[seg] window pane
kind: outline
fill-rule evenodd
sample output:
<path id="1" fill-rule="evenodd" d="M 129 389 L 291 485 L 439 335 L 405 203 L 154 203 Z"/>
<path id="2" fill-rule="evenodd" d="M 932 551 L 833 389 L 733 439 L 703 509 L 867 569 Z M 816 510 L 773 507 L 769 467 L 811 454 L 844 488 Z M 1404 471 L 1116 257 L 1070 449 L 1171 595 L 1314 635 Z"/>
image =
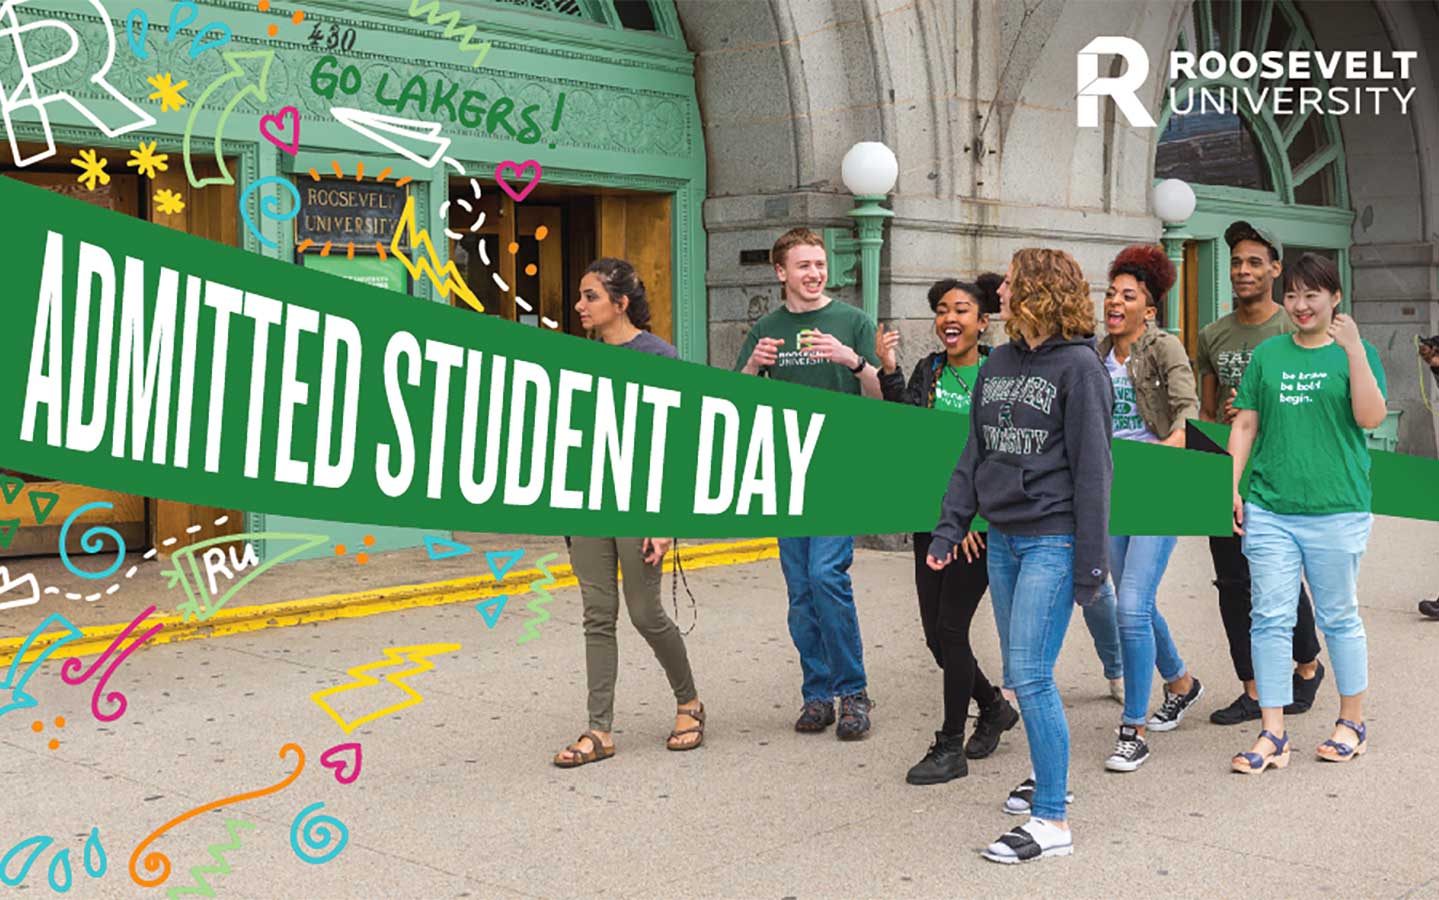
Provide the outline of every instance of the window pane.
<path id="1" fill-rule="evenodd" d="M 1295 187 L 1295 203 L 1320 206 L 1334 205 L 1334 163 L 1330 163 L 1303 183 Z"/>
<path id="2" fill-rule="evenodd" d="M 1267 167 L 1250 130 L 1236 114 L 1210 111 L 1171 116 L 1156 152 L 1156 178 L 1178 178 L 1191 183 L 1229 186 L 1261 190 L 1271 190 Z"/>
<path id="3" fill-rule="evenodd" d="M 614 6 L 621 23 L 626 30 L 647 31 L 656 32 L 657 28 L 648 0 L 615 0 Z"/>
<path id="4" fill-rule="evenodd" d="M 1327 145 L 1327 139 L 1323 131 L 1322 120 L 1318 114 L 1310 114 L 1288 149 L 1287 153 L 1291 169 L 1295 169 L 1301 166 L 1315 154 Z"/>

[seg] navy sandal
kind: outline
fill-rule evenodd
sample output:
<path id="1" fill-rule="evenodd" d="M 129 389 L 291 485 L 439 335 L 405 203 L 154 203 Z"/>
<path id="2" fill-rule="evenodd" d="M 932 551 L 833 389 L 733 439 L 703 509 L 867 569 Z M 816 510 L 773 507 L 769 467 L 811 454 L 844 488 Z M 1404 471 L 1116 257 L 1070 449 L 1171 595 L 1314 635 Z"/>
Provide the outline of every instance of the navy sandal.
<path id="1" fill-rule="evenodd" d="M 1316 753 L 1319 759 L 1332 762 L 1347 762 L 1367 751 L 1367 729 L 1364 723 L 1357 724 L 1349 720 L 1341 718 L 1336 720 L 1335 724 L 1344 726 L 1354 731 L 1358 737 L 1358 744 L 1354 746 L 1331 739 L 1325 741 L 1317 748 Z M 1326 753 L 1326 748 L 1330 748 L 1331 752 Z"/>
<path id="2" fill-rule="evenodd" d="M 1267 730 L 1262 730 L 1259 736 L 1262 739 L 1267 739 L 1275 746 L 1275 753 L 1263 755 L 1250 751 L 1243 752 L 1235 756 L 1232 761 L 1232 768 L 1234 772 L 1250 775 L 1262 773 L 1271 766 L 1281 769 L 1287 767 L 1290 759 L 1289 737 L 1278 737 Z"/>

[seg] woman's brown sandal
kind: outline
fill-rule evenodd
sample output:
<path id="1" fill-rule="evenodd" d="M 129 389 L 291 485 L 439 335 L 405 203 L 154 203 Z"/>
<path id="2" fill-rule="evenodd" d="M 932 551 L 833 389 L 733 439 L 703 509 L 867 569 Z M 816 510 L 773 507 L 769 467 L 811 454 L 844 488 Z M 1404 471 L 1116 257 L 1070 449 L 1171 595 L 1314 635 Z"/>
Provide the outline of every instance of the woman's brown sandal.
<path id="1" fill-rule="evenodd" d="M 666 743 L 667 749 L 678 752 L 691 750 L 699 747 L 703 744 L 705 727 L 705 713 L 703 703 L 693 710 L 677 709 L 677 715 L 688 716 L 697 722 L 697 726 L 672 731 Z M 697 734 L 699 738 L 692 743 L 677 743 L 683 736 L 689 734 Z"/>
<path id="2" fill-rule="evenodd" d="M 556 766 L 562 768 L 574 768 L 594 762 L 603 761 L 615 755 L 615 748 L 611 746 L 607 748 L 597 734 L 593 731 L 587 731 L 578 738 L 565 750 L 555 756 L 553 761 Z M 580 742 L 587 739 L 590 741 L 593 749 L 589 751 L 584 751 L 579 748 Z"/>

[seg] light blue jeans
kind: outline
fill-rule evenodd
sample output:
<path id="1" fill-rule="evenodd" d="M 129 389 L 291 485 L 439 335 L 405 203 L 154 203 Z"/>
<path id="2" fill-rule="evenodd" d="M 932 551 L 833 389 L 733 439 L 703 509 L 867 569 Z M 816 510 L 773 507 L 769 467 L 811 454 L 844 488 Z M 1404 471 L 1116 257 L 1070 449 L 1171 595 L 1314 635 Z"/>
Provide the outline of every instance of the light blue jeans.
<path id="1" fill-rule="evenodd" d="M 1282 515 L 1245 503 L 1243 549 L 1250 565 L 1252 586 L 1251 643 L 1260 707 L 1282 707 L 1292 702 L 1292 639 L 1301 574 L 1307 578 L 1314 605 L 1316 621 L 1324 637 L 1340 696 L 1353 696 L 1367 690 L 1367 636 L 1359 615 L 1356 586 L 1360 562 L 1370 534 L 1373 518 L 1367 511 L 1317 515 Z"/>
<path id="2" fill-rule="evenodd" d="M 1082 608 L 1083 618 L 1103 667 L 1104 677 L 1111 680 L 1123 678 L 1125 666 L 1118 623 L 1116 598 L 1113 590 L 1106 580 L 1095 603 Z"/>
<path id="3" fill-rule="evenodd" d="M 1069 729 L 1053 673 L 1071 617 L 1073 606 L 1073 535 L 1009 536 L 991 526 L 988 543 L 988 564 L 990 591 L 1007 681 L 1013 685 L 1023 717 L 1036 783 L 1031 813 L 1036 817 L 1057 822 L 1066 820 L 1067 773 L 1069 762 Z"/>
<path id="4" fill-rule="evenodd" d="M 793 642 L 799 652 L 803 677 L 802 694 L 804 701 L 826 701 L 864 691 L 866 684 L 860 629 L 849 570 L 853 557 L 853 537 L 778 538 L 780 560 L 787 587 L 789 603 L 788 622 Z"/>
<path id="5" fill-rule="evenodd" d="M 1172 640 L 1166 621 L 1157 609 L 1157 591 L 1178 538 L 1170 536 L 1125 536 L 1111 535 L 1110 540 L 1110 563 L 1113 582 L 1118 585 L 1117 604 L 1118 627 L 1122 645 L 1124 672 L 1124 698 L 1123 724 L 1142 725 L 1146 723 L 1153 673 L 1156 668 L 1166 683 L 1182 677 L 1187 670 Z M 1102 589 L 1112 595 L 1114 590 L 1107 581 Z"/>

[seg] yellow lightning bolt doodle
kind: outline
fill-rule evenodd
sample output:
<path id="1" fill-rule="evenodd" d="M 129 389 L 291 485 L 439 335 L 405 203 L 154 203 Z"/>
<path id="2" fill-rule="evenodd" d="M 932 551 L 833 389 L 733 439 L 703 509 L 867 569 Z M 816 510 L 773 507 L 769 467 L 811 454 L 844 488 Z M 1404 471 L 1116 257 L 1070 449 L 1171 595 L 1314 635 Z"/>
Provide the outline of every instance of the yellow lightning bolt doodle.
<path id="1" fill-rule="evenodd" d="M 461 650 L 461 644 L 435 643 L 396 648 L 387 648 L 383 651 L 387 659 L 369 663 L 345 671 L 355 682 L 319 691 L 311 695 L 310 699 L 323 710 L 349 735 L 360 726 L 384 716 L 422 703 L 425 698 L 403 681 L 411 676 L 427 672 L 435 667 L 427 657 Z M 383 680 L 407 694 L 407 699 L 366 715 L 348 723 L 326 702 L 325 698 L 361 688 L 378 685 L 381 680 L 367 674 L 371 671 L 401 664 L 403 661 L 415 664 L 412 668 L 386 674 Z"/>
<path id="2" fill-rule="evenodd" d="M 414 197 L 410 197 L 407 201 L 390 246 L 391 252 L 404 264 L 412 278 L 420 280 L 422 275 L 428 275 L 440 292 L 441 297 L 448 298 L 452 290 L 469 305 L 477 311 L 484 312 L 484 306 L 467 285 L 453 259 L 441 268 L 427 229 L 417 227 L 414 205 Z M 400 248 L 402 234 L 409 237 L 412 252 L 416 255 L 418 262 L 411 261 Z"/>

